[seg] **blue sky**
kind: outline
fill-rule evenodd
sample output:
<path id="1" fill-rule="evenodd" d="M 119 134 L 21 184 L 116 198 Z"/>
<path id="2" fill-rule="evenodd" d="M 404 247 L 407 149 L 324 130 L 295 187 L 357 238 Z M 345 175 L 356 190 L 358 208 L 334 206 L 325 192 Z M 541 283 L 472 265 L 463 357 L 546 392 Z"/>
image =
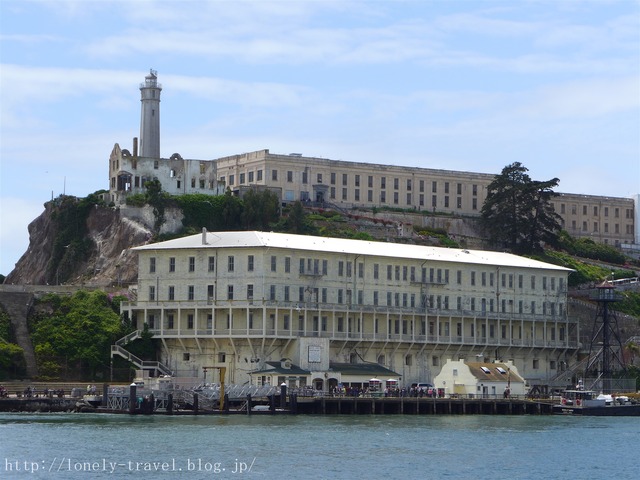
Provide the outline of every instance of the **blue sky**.
<path id="1" fill-rule="evenodd" d="M 163 87 L 161 109 L 161 154 L 166 157 L 176 152 L 187 158 L 208 159 L 266 148 L 275 153 L 292 153 L 352 161 L 495 173 L 516 160 L 526 165 L 533 179 L 561 178 L 558 191 L 627 197 L 640 191 L 640 2 L 631 0 L 475 1 L 193 1 L 1 0 L 0 11 L 0 273 L 8 274 L 28 246 L 27 225 L 43 211 L 43 203 L 64 192 L 81 197 L 108 186 L 108 155 L 116 142 L 128 150 L 139 133 L 140 95 L 138 87 L 150 69 L 156 70 Z"/>

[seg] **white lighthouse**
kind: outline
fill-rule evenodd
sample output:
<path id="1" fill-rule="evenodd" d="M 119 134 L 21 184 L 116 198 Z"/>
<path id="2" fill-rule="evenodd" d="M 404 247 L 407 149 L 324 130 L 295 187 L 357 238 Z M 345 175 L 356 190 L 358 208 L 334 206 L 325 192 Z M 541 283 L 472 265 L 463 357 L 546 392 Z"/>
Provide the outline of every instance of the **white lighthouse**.
<path id="1" fill-rule="evenodd" d="M 140 148 L 140 157 L 160 158 L 160 95 L 162 87 L 157 81 L 157 71 L 151 70 L 145 78 L 145 82 L 140 84 L 141 98 Z"/>

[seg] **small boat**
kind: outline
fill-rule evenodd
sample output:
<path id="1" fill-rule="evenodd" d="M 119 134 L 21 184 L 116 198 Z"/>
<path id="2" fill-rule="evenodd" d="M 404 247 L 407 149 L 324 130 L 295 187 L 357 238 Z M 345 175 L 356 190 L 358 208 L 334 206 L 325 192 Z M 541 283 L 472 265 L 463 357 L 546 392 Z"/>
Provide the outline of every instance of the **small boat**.
<path id="1" fill-rule="evenodd" d="M 567 415 L 600 416 L 640 416 L 640 404 L 630 403 L 628 397 L 615 397 L 611 395 L 598 395 L 595 391 L 580 389 L 574 390 L 565 390 L 561 397 L 561 403 L 553 406 L 553 413 Z"/>

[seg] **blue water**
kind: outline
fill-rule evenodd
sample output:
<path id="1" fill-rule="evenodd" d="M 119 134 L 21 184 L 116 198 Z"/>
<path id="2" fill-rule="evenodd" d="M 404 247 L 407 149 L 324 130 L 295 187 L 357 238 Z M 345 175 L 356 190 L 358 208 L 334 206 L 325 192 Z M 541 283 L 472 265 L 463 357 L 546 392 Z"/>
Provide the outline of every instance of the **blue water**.
<path id="1" fill-rule="evenodd" d="M 0 414 L 0 478 L 138 478 L 142 479 L 169 478 L 360 479 L 544 479 L 603 478 L 619 480 L 640 478 L 638 451 L 640 444 L 640 418 L 588 418 L 548 416 L 415 416 L 403 415 L 353 416 L 235 416 L 142 416 L 64 413 L 60 414 Z"/>

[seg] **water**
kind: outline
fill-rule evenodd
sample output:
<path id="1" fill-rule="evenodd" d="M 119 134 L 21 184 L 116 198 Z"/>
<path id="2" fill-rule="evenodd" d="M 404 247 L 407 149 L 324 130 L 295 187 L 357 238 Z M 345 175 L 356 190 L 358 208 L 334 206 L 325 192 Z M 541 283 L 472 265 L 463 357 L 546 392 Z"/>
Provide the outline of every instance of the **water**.
<path id="1" fill-rule="evenodd" d="M 142 479 L 169 478 L 312 479 L 521 479 L 612 478 L 619 480 L 640 478 L 640 466 L 637 455 L 640 444 L 640 418 L 533 416 L 411 416 L 407 415 L 347 416 L 264 415 L 244 416 L 142 416 L 64 413 L 60 414 L 0 414 L 0 478 L 131 478 Z"/>

